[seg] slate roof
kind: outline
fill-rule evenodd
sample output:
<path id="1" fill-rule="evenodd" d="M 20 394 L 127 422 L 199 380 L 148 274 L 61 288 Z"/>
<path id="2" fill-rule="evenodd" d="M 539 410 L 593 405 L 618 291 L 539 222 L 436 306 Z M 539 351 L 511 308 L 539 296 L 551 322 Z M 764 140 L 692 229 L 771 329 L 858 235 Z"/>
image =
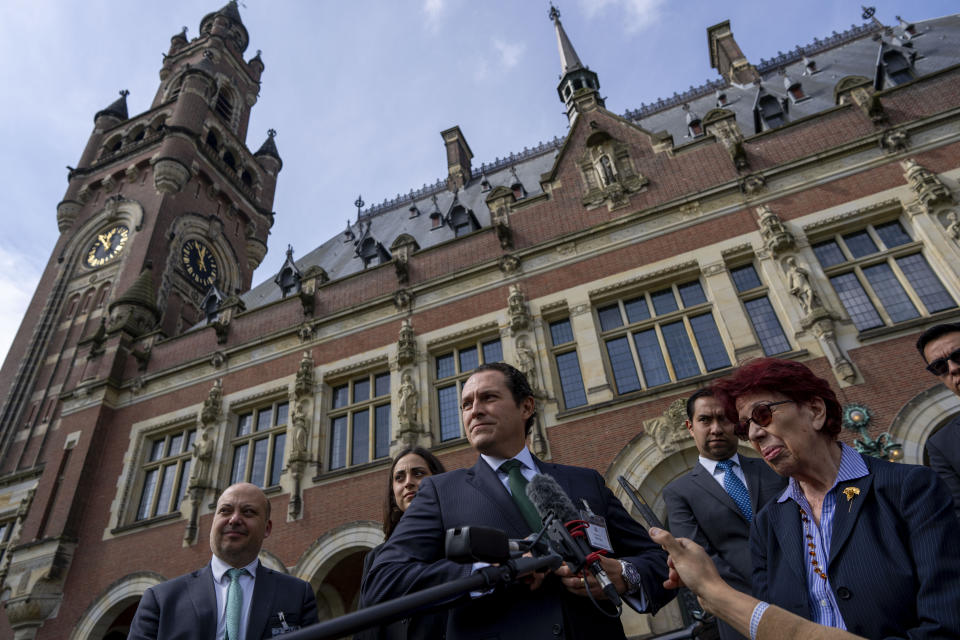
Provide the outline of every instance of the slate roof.
<path id="1" fill-rule="evenodd" d="M 834 107 L 834 88 L 843 77 L 854 75 L 874 79 L 880 46 L 878 38 L 895 47 L 904 41 L 904 22 L 890 30 L 871 22 L 793 50 L 754 64 L 761 76 L 763 89 L 778 98 L 787 97 L 783 73 L 793 81 L 799 81 L 807 99 L 789 103 L 788 122 Z M 444 216 L 449 213 L 454 198 L 442 178 L 433 184 L 370 207 L 360 214 L 361 227 L 355 217 L 348 222 L 356 241 L 370 235 L 387 249 L 402 232 L 413 236 L 422 250 L 456 237 L 448 225 L 434 229 L 430 213 L 436 208 L 431 198 L 436 197 L 436 207 Z M 624 117 L 652 133 L 665 131 L 672 135 L 676 146 L 695 140 L 688 134 L 688 111 L 701 118 L 717 106 L 717 90 L 726 94 L 728 103 L 722 107 L 733 111 L 745 137 L 755 135 L 754 110 L 759 88 L 755 86 L 738 87 L 721 78 L 626 113 Z M 488 192 L 481 183 L 484 175 L 491 188 L 512 185 L 514 168 L 529 197 L 540 193 L 539 176 L 550 169 L 563 139 L 555 139 L 474 169 L 472 178 L 458 194 L 459 202 L 472 211 L 482 228 L 490 225 L 490 214 L 484 201 Z M 959 14 L 914 23 L 916 35 L 909 40 L 918 54 L 914 64 L 916 74 L 922 76 L 960 62 L 960 18 Z M 346 222 L 341 232 L 295 261 L 301 273 L 314 264 L 322 267 L 333 280 L 364 270 L 363 262 L 356 254 L 354 241 L 346 241 Z M 269 274 L 266 281 L 242 295 L 247 310 L 281 299 L 281 292 L 274 280 L 275 274 Z M 816 64 L 816 73 L 806 73 L 805 57 Z M 416 203 L 419 215 L 411 218 L 410 203 Z"/>

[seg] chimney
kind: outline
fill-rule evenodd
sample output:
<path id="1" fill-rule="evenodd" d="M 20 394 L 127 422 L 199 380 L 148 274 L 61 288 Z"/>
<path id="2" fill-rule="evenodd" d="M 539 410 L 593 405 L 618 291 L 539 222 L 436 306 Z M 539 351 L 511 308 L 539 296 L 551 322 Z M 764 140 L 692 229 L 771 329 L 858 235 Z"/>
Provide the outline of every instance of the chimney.
<path id="1" fill-rule="evenodd" d="M 716 69 L 725 79 L 734 84 L 742 86 L 750 85 L 761 79 L 757 70 L 752 64 L 748 62 L 735 40 L 731 30 L 729 21 L 725 21 L 707 29 L 709 51 L 711 67 Z"/>
<path id="2" fill-rule="evenodd" d="M 465 185 L 471 178 L 471 160 L 473 155 L 458 125 L 441 132 L 446 148 L 448 167 L 448 173 L 447 186 L 450 191 L 455 193 Z"/>

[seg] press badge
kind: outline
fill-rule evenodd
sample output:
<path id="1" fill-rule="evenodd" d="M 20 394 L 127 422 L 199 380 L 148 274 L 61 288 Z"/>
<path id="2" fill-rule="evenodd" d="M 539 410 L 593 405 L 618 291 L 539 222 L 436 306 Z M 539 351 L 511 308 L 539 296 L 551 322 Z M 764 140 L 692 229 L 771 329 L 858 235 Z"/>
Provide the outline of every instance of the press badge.
<path id="1" fill-rule="evenodd" d="M 593 548 L 606 550 L 609 553 L 613 553 L 613 549 L 609 539 L 606 523 L 603 517 L 593 513 L 586 501 L 587 500 L 583 500 L 584 509 L 580 511 L 582 519 L 587 522 L 586 532 L 589 543 Z"/>
<path id="2" fill-rule="evenodd" d="M 302 628 L 298 625 L 292 624 L 288 624 L 282 611 L 278 611 L 277 616 L 271 618 L 271 636 L 276 636 L 294 632 Z M 279 626 L 275 626 L 275 621 L 279 621 Z"/>

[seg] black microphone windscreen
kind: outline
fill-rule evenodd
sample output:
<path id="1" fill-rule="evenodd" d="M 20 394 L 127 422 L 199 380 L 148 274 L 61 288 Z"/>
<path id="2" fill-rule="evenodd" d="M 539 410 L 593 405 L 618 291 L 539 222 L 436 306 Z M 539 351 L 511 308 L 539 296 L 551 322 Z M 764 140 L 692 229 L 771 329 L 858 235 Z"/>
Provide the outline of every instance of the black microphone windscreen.
<path id="1" fill-rule="evenodd" d="M 561 486 L 552 476 L 542 473 L 535 476 L 528 484 L 526 488 L 526 494 L 542 518 L 546 518 L 551 511 L 562 523 L 581 518 L 574 505 Z"/>

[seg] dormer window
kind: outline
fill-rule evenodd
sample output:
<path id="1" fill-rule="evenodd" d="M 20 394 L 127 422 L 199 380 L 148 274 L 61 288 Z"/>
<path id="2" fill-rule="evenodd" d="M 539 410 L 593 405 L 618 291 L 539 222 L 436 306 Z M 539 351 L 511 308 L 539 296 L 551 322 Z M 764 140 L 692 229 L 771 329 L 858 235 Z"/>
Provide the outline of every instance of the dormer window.
<path id="1" fill-rule="evenodd" d="M 481 176 L 481 192 L 487 192 L 491 190 L 491 185 L 485 174 Z"/>
<path id="2" fill-rule="evenodd" d="M 415 201 L 411 201 L 409 209 L 408 208 L 410 218 L 418 217 L 420 215 L 420 211 L 416 205 Z"/>
<path id="3" fill-rule="evenodd" d="M 716 94 L 716 106 L 719 108 L 726 106 L 728 102 L 728 98 L 726 93 L 722 91 L 718 90 Z"/>
<path id="4" fill-rule="evenodd" d="M 527 194 L 525 189 L 517 174 L 515 166 L 513 166 L 510 171 L 513 181 L 511 185 L 511 190 L 516 200 L 523 199 Z"/>
<path id="5" fill-rule="evenodd" d="M 774 96 L 767 94 L 759 96 L 754 111 L 756 128 L 758 133 L 764 130 L 777 128 L 783 125 L 786 121 L 784 110 L 779 100 Z"/>
<path id="6" fill-rule="evenodd" d="M 895 50 L 889 50 L 884 52 L 881 58 L 881 63 L 890 82 L 894 86 L 896 86 L 913 80 L 913 71 L 910 63 L 903 54 Z"/>
<path id="7" fill-rule="evenodd" d="M 688 131 L 688 137 L 692 137 L 695 138 L 703 135 L 703 128 L 699 115 L 691 111 L 688 105 L 685 104 L 683 107 L 686 112 L 686 119 Z"/>
<path id="8" fill-rule="evenodd" d="M 808 98 L 804 92 L 800 82 L 794 82 L 789 79 L 789 77 L 784 77 L 784 85 L 791 100 L 795 103 L 799 102 Z"/>
<path id="9" fill-rule="evenodd" d="M 364 239 L 358 251 L 358 255 L 362 259 L 365 268 L 372 263 L 377 264 L 382 264 L 390 260 L 390 255 L 383 246 L 372 238 L 370 237 Z"/>
<path id="10" fill-rule="evenodd" d="M 804 55 L 803 60 L 804 70 L 803 75 L 809 76 L 818 73 L 816 61 L 810 59 L 805 56 Z"/>
<path id="11" fill-rule="evenodd" d="M 899 16 L 896 16 L 896 18 L 900 24 L 905 38 L 909 39 L 917 36 L 919 33 L 913 23 L 909 23 Z"/>
<path id="12" fill-rule="evenodd" d="M 473 215 L 460 204 L 452 209 L 450 216 L 450 225 L 453 229 L 455 236 L 458 237 L 465 235 L 479 229 L 479 225 Z"/>

